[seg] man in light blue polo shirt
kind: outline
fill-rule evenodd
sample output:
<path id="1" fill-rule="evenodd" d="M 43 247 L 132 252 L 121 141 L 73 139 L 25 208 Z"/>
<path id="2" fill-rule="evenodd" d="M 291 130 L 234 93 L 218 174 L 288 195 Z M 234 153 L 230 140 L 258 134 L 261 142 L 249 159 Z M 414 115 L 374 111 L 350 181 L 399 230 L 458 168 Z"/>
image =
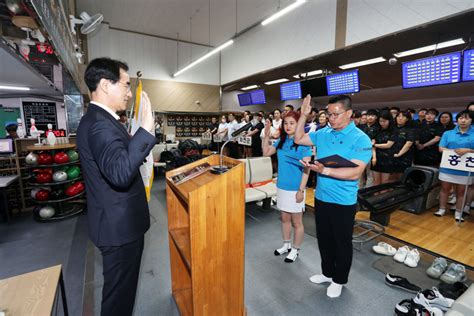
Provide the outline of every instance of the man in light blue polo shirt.
<path id="1" fill-rule="evenodd" d="M 331 283 L 327 290 L 327 296 L 332 297 L 340 297 L 343 285 L 347 283 L 352 260 L 352 236 L 357 199 L 358 181 L 372 155 L 372 145 L 368 136 L 355 126 L 351 119 L 353 113 L 351 100 L 350 96 L 342 95 L 333 97 L 329 100 L 327 110 L 330 126 L 315 132 L 304 134 L 304 126 L 311 109 L 311 96 L 307 95 L 303 102 L 295 136 L 295 143 L 316 147 L 316 155 L 318 159 L 336 154 L 355 163 L 358 167 L 348 168 L 328 168 L 317 162 L 311 164 L 301 161 L 302 164 L 317 173 L 317 184 L 315 198 L 315 214 L 318 243 L 321 257 L 322 273 L 314 275 L 310 278 L 311 282 L 319 284 L 327 282 Z"/>

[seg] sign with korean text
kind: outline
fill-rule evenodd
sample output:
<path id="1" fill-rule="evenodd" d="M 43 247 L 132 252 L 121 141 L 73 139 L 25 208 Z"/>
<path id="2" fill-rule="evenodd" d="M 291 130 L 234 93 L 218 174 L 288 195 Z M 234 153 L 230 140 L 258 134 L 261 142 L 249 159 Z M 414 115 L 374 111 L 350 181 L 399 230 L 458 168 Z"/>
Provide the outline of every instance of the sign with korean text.
<path id="1" fill-rule="evenodd" d="M 474 153 L 469 153 L 462 156 L 458 155 L 454 150 L 444 150 L 443 153 L 440 167 L 450 169 L 461 170 L 459 171 L 474 172 Z"/>

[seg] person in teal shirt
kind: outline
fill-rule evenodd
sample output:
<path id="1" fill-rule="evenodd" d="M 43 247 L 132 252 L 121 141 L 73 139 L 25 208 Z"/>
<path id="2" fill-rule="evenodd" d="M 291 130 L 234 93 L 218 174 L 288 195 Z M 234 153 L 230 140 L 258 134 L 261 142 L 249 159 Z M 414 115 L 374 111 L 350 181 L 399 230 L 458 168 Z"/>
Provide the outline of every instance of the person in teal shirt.
<path id="1" fill-rule="evenodd" d="M 439 173 L 439 179 L 441 182 L 441 190 L 439 200 L 439 210 L 433 214 L 439 216 L 443 216 L 446 212 L 447 201 L 449 194 L 452 189 L 456 195 L 456 201 L 455 220 L 460 221 L 464 221 L 463 216 L 463 212 L 470 214 L 470 200 L 469 193 L 465 202 L 464 195 L 466 189 L 466 185 L 472 185 L 474 182 L 474 176 L 469 176 L 468 172 L 457 170 L 444 168 L 440 168 Z M 457 114 L 456 119 L 458 126 L 451 130 L 447 131 L 443 134 L 439 144 L 439 150 L 441 153 L 446 150 L 454 150 L 457 155 L 462 156 L 468 153 L 474 153 L 474 129 L 471 124 L 474 118 L 474 111 L 465 110 Z M 462 205 L 464 201 L 466 205 Z"/>
<path id="2" fill-rule="evenodd" d="M 336 154 L 355 163 L 358 167 L 346 168 L 328 168 L 317 162 L 310 164 L 302 160 L 301 164 L 317 173 L 317 184 L 315 198 L 315 210 L 316 230 L 321 260 L 322 273 L 311 276 L 310 281 L 317 284 L 329 282 L 330 284 L 326 291 L 328 297 L 339 297 L 342 291 L 343 285 L 347 283 L 352 260 L 352 236 L 357 199 L 358 181 L 371 159 L 372 153 L 372 145 L 368 136 L 355 126 L 351 119 L 353 113 L 351 97 L 344 95 L 336 96 L 329 99 L 327 111 L 330 127 L 314 132 L 304 134 L 304 124 L 311 110 L 311 96 L 307 95 L 301 108 L 301 116 L 298 123 L 295 135 L 295 142 L 300 145 L 315 146 L 318 160 Z"/>
<path id="3" fill-rule="evenodd" d="M 300 160 L 309 161 L 312 155 L 311 147 L 300 145 L 294 143 L 294 135 L 300 114 L 294 111 L 289 111 L 284 114 L 279 138 L 271 147 L 269 143 L 271 132 L 271 123 L 267 121 L 264 131 L 263 152 L 264 156 L 271 156 L 276 153 L 278 158 L 277 201 L 277 207 L 281 212 L 281 220 L 283 240 L 283 246 L 273 252 L 277 256 L 288 253 L 284 261 L 288 263 L 292 263 L 297 259 L 304 235 L 304 228 L 302 220 L 302 216 L 305 206 L 305 191 L 309 173 L 309 169 L 302 166 L 299 162 Z M 294 229 L 293 246 L 291 243 L 291 235 L 292 225 Z"/>

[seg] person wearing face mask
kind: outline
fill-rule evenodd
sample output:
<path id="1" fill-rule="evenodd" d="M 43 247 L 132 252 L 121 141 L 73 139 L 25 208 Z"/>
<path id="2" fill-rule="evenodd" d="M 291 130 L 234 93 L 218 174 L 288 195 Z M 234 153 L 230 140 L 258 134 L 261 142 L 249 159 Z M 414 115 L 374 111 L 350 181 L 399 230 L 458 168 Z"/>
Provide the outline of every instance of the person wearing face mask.
<path id="1" fill-rule="evenodd" d="M 425 123 L 421 125 L 417 128 L 417 134 L 416 147 L 414 159 L 414 164 L 434 167 L 438 167 L 441 160 L 441 156 L 438 147 L 439 141 L 443 132 L 443 127 L 435 120 L 439 113 L 434 107 L 427 110 L 425 117 Z"/>
<path id="2" fill-rule="evenodd" d="M 439 210 L 433 215 L 442 216 L 446 213 L 447 199 L 452 188 L 456 196 L 456 203 L 455 220 L 460 221 L 464 221 L 463 217 L 463 213 L 470 214 L 470 196 L 465 200 L 466 204 L 463 205 L 466 186 L 474 184 L 474 176 L 469 176 L 468 172 L 464 171 L 442 168 L 440 168 L 439 179 L 441 182 L 441 189 L 439 203 Z M 474 153 L 474 128 L 472 128 L 472 122 L 474 118 L 474 112 L 465 110 L 457 114 L 456 119 L 458 125 L 455 129 L 445 132 L 441 138 L 439 145 L 440 152 L 447 150 L 454 150 L 457 155 L 462 156 L 468 153 Z"/>
<path id="3" fill-rule="evenodd" d="M 268 120 L 264 130 L 263 155 L 268 157 L 277 154 L 278 158 L 277 201 L 277 207 L 281 214 L 281 225 L 283 241 L 283 245 L 274 251 L 274 255 L 279 256 L 288 253 L 284 261 L 288 263 L 292 263 L 297 259 L 304 235 L 304 229 L 302 217 L 305 206 L 305 191 L 309 173 L 309 169 L 300 165 L 299 160 L 309 161 L 312 154 L 311 147 L 294 144 L 294 136 L 298 120 L 300 115 L 294 111 L 288 111 L 283 117 L 283 124 L 279 139 L 271 146 L 269 142 L 271 131 L 271 126 Z M 291 240 L 291 232 L 293 226 L 293 244 Z"/>
<path id="4" fill-rule="evenodd" d="M 352 243 L 352 235 L 357 202 L 358 181 L 371 159 L 372 153 L 372 145 L 368 136 L 355 126 L 351 118 L 353 113 L 351 97 L 344 95 L 329 98 L 327 110 L 330 126 L 315 132 L 304 134 L 304 124 L 311 110 L 310 104 L 311 96 L 307 95 L 301 108 L 301 116 L 298 122 L 295 135 L 295 143 L 308 146 L 315 146 L 318 159 L 327 157 L 336 154 L 354 163 L 357 167 L 347 168 L 329 168 L 316 161 L 313 165 L 301 160 L 302 165 L 309 168 L 317 173 L 317 183 L 315 197 L 315 214 L 317 238 L 321 257 L 321 272 L 310 277 L 310 282 L 317 284 L 330 283 L 326 291 L 327 296 L 333 298 L 339 297 L 345 284 L 347 283 L 352 261 L 353 248 Z"/>
<path id="5" fill-rule="evenodd" d="M 102 292 L 101 315 L 132 315 L 139 275 L 145 232 L 150 228 L 150 216 L 144 184 L 139 169 L 155 144 L 154 121 L 150 101 L 146 93 L 142 94 L 141 125 L 132 137 L 122 126 L 116 113 L 126 110 L 128 101 L 132 96 L 127 64 L 108 58 L 98 58 L 91 61 L 85 71 L 84 79 L 90 93 L 91 99 L 87 112 L 81 119 L 77 131 L 77 146 L 80 157 L 87 198 L 87 216 L 89 237 L 99 249 L 102 257 L 104 283 Z"/>
<path id="6" fill-rule="evenodd" d="M 260 112 L 254 116 L 256 118 L 257 122 L 254 126 L 253 125 L 247 135 L 251 137 L 252 137 L 252 147 L 251 145 L 252 153 L 252 157 L 258 157 L 262 156 L 262 141 L 260 137 L 260 133 L 264 130 L 263 117 L 263 116 Z"/>

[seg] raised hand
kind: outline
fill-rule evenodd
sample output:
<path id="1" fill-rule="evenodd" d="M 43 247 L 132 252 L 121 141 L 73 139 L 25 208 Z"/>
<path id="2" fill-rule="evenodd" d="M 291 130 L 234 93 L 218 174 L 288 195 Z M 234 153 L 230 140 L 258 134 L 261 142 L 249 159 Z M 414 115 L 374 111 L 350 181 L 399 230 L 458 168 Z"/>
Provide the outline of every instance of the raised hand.
<path id="1" fill-rule="evenodd" d="M 142 95 L 142 105 L 143 107 L 141 113 L 141 127 L 145 129 L 150 132 L 154 132 L 154 120 L 151 107 L 151 103 L 147 94 L 143 90 Z"/>
<path id="2" fill-rule="evenodd" d="M 311 96 L 308 94 L 304 99 L 301 108 L 301 114 L 305 115 L 306 116 L 310 115 L 311 111 Z"/>

